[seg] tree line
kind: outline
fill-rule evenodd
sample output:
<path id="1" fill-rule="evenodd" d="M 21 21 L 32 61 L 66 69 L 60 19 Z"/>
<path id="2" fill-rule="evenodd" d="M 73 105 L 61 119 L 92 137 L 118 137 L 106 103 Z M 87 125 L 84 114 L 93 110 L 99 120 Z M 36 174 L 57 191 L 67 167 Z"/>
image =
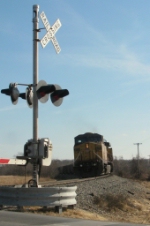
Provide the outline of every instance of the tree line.
<path id="1" fill-rule="evenodd" d="M 150 163 L 149 159 L 139 158 L 133 158 L 130 160 L 126 160 L 121 157 L 120 158 L 116 157 L 114 159 L 114 170 L 113 174 L 117 175 L 118 176 L 132 179 L 149 180 L 150 180 Z M 26 165 L 28 166 L 5 165 L 0 165 L 0 175 L 9 175 L 28 176 L 32 176 L 32 167 L 34 167 L 30 164 Z M 73 164 L 73 160 L 63 160 L 53 159 L 51 165 L 49 166 L 42 166 L 41 173 L 41 177 L 56 178 L 58 177 L 59 173 L 59 167 L 66 165 Z"/>

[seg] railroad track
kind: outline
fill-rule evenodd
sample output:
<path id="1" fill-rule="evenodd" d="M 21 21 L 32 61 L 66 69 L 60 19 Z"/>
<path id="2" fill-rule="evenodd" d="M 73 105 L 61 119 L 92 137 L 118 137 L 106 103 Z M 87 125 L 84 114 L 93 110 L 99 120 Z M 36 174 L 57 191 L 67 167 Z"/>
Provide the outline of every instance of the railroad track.
<path id="1" fill-rule="evenodd" d="M 49 187 L 64 186 L 74 186 L 78 184 L 79 183 L 86 181 L 92 181 L 105 178 L 109 177 L 114 174 L 108 174 L 106 175 L 102 175 L 97 177 L 81 178 L 66 179 L 58 180 L 54 180 L 40 181 L 39 184 L 43 187 Z M 6 187 L 23 186 L 20 184 L 16 185 L 14 184 L 10 185 L 0 185 L 0 187 Z M 28 183 L 27 180 L 24 184 L 25 185 L 29 184 Z"/>
<path id="2" fill-rule="evenodd" d="M 109 177 L 113 174 L 106 174 L 108 175 L 103 175 L 96 177 L 87 178 L 83 178 L 79 179 L 80 178 L 70 179 L 61 180 L 51 181 L 47 181 L 41 182 L 39 183 L 43 186 L 41 187 L 50 187 L 59 186 L 70 185 L 74 184 L 73 185 L 86 181 L 90 181 L 94 180 L 101 179 L 108 177 Z"/>

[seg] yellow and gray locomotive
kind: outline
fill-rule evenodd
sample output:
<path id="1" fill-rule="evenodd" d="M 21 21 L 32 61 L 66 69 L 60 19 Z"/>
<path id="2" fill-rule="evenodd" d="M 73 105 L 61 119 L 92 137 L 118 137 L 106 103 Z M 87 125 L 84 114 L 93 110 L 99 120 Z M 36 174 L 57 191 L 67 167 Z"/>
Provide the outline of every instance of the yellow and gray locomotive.
<path id="1" fill-rule="evenodd" d="M 104 140 L 103 136 L 97 133 L 84 133 L 86 134 L 81 134 L 75 137 L 74 150 L 74 162 L 73 169 L 74 173 L 79 175 L 88 177 L 93 176 L 98 176 L 102 174 L 107 174 L 113 172 L 113 151 L 111 146 L 110 143 Z"/>

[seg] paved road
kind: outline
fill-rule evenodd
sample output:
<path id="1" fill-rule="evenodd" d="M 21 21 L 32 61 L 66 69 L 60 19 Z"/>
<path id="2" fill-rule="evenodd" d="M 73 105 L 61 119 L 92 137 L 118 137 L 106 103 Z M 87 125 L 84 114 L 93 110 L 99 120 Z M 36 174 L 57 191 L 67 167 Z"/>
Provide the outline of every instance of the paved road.
<path id="1" fill-rule="evenodd" d="M 55 217 L 42 215 L 26 213 L 21 213 L 5 211 L 0 211 L 0 226 L 32 226 L 30 225 L 39 226 L 145 226 L 142 224 L 130 224 L 126 223 L 104 222 L 87 220 L 75 219 L 71 218 Z M 144 225 L 146 226 L 150 226 L 150 225 Z"/>

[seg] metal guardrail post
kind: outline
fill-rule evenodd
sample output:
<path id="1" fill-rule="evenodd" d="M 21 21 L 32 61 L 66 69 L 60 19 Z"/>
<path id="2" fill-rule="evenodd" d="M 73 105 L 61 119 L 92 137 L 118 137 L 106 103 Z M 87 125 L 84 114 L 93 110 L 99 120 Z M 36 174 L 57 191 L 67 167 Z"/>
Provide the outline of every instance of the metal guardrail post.
<path id="1" fill-rule="evenodd" d="M 55 207 L 55 212 L 58 212 L 60 215 L 62 212 L 62 205 L 58 206 Z"/>

